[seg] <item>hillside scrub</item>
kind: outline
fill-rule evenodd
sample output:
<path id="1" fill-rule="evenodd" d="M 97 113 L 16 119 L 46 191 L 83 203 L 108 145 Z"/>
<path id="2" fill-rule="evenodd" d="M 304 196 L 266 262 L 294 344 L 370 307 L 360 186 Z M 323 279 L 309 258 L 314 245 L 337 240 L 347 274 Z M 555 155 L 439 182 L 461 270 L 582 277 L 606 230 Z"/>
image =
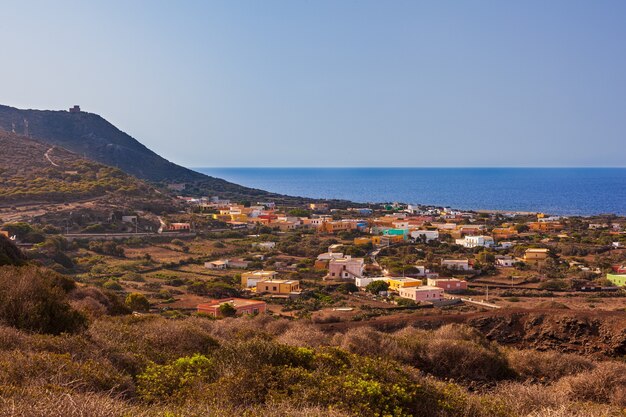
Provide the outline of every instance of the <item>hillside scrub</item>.
<path id="1" fill-rule="evenodd" d="M 14 415 L 186 415 L 274 415 L 280 410 L 295 416 L 469 416 L 617 416 L 624 405 L 623 397 L 625 365 L 615 362 L 601 362 L 556 352 L 516 351 L 497 347 L 466 325 L 448 325 L 433 331 L 407 328 L 389 334 L 364 327 L 333 335 L 323 334 L 308 322 L 277 319 L 266 316 L 212 320 L 199 317 L 172 320 L 153 315 L 111 317 L 103 315 L 93 320 L 84 333 L 57 335 L 35 334 L 0 325 L 0 400 L 14 408 Z M 61 404 L 58 397 L 71 398 L 72 404 Z"/>

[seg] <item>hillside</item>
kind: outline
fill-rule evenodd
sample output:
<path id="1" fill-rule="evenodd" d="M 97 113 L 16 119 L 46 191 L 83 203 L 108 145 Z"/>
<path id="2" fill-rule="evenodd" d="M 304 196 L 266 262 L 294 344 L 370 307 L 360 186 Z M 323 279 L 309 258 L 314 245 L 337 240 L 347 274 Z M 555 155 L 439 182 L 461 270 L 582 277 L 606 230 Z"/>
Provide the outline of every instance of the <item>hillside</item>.
<path id="1" fill-rule="evenodd" d="M 270 198 L 283 199 L 298 202 L 304 199 L 287 197 L 241 186 L 224 180 L 201 174 L 168 161 L 149 149 L 134 138 L 118 129 L 99 115 L 86 112 L 52 111 L 46 110 L 26 110 L 0 105 L 0 129 L 43 142 L 47 144 L 59 146 L 103 164 L 114 167 L 139 178 L 164 185 L 170 183 L 183 183 L 187 185 L 186 194 L 216 194 L 228 198 Z"/>
<path id="2" fill-rule="evenodd" d="M 166 198 L 158 193 L 153 187 L 115 168 L 91 161 L 60 147 L 48 145 L 16 134 L 0 131 L 0 174 L 2 178 L 0 185 L 0 202 L 4 204 L 42 203 L 57 202 L 70 202 L 89 198 L 123 196 L 131 200 L 135 198 L 160 200 Z"/>

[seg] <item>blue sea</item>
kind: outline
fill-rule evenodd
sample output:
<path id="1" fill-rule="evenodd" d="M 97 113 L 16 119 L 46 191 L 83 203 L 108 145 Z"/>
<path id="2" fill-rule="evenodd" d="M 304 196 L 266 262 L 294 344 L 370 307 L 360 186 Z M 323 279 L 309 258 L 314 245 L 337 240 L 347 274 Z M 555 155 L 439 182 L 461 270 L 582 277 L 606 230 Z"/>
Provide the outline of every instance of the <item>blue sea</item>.
<path id="1" fill-rule="evenodd" d="M 288 195 L 330 199 L 343 199 L 359 202 L 399 202 L 451 207 L 460 209 L 481 210 L 528 211 L 562 215 L 590 215 L 608 213 L 626 215 L 626 168 L 194 168 L 200 172 L 246 186 Z"/>

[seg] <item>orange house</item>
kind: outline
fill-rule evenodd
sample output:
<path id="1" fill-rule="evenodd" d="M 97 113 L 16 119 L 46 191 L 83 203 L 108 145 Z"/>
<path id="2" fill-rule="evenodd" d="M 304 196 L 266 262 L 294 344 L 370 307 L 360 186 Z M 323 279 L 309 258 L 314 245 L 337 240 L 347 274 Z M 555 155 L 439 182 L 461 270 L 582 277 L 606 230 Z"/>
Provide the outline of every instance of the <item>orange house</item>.
<path id="1" fill-rule="evenodd" d="M 528 222 L 529 229 L 534 231 L 553 232 L 559 231 L 563 229 L 563 225 L 558 222 Z"/>
<path id="2" fill-rule="evenodd" d="M 222 317 L 220 306 L 227 304 L 232 305 L 236 311 L 236 315 L 242 315 L 246 314 L 253 315 L 264 313 L 266 312 L 266 303 L 262 301 L 237 298 L 228 298 L 224 299 L 214 300 L 211 302 L 197 305 L 197 312 L 213 316 L 214 317 Z"/>

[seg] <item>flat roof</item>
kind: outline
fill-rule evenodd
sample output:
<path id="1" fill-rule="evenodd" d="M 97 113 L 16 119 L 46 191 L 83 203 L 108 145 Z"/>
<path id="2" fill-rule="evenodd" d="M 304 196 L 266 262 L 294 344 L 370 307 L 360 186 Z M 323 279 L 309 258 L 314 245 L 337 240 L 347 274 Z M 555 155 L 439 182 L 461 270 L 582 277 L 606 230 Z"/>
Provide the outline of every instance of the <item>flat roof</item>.
<path id="1" fill-rule="evenodd" d="M 211 302 L 198 304 L 197 307 L 198 309 L 205 308 L 214 308 L 224 304 L 230 304 L 235 307 L 239 307 L 265 304 L 265 302 L 259 300 L 255 300 L 238 298 L 231 298 L 225 299 L 215 300 Z"/>
<path id="2" fill-rule="evenodd" d="M 298 284 L 300 282 L 297 280 L 266 280 L 259 283 L 268 283 L 285 284 L 294 284 L 294 283 Z"/>
<path id="3" fill-rule="evenodd" d="M 247 272 L 243 273 L 247 276 L 248 276 L 252 275 L 261 277 L 266 276 L 275 275 L 278 273 L 275 271 L 270 271 L 260 270 L 256 270 L 258 271 Z"/>
<path id="4" fill-rule="evenodd" d="M 443 288 L 425 285 L 424 286 L 414 287 L 406 287 L 401 289 L 401 291 L 428 291 L 443 291 Z"/>

